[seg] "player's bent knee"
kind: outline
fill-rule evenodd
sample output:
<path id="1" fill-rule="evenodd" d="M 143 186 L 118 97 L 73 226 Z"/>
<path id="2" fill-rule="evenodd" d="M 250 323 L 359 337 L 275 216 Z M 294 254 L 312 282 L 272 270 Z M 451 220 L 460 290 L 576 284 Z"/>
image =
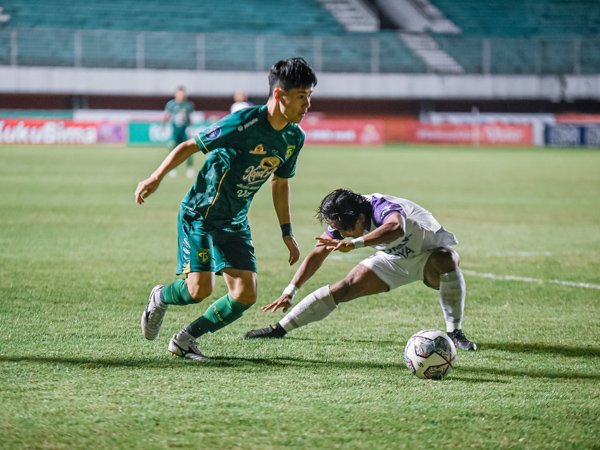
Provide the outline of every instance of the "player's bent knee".
<path id="1" fill-rule="evenodd" d="M 244 286 L 238 285 L 228 291 L 231 298 L 237 302 L 242 303 L 246 305 L 252 305 L 256 303 L 257 299 L 257 291 L 255 286 Z"/>
<path id="2" fill-rule="evenodd" d="M 251 306 L 255 304 L 257 300 L 257 296 L 255 295 L 253 296 L 242 296 L 238 298 L 234 298 L 234 301 L 238 302 L 248 306 Z"/>
<path id="3" fill-rule="evenodd" d="M 353 280 L 351 275 L 349 275 L 334 284 L 330 285 L 330 291 L 334 299 L 337 303 L 348 301 L 355 297 L 352 295 L 353 289 Z"/>
<path id="4" fill-rule="evenodd" d="M 203 300 L 211 295 L 213 291 L 212 286 L 192 285 L 188 284 L 188 290 L 193 301 L 197 303 L 201 302 Z"/>
<path id="5" fill-rule="evenodd" d="M 450 272 L 454 270 L 458 267 L 458 255 L 450 249 L 445 248 L 441 248 L 434 251 L 431 256 L 430 261 L 431 263 L 438 273 L 446 273 Z"/>

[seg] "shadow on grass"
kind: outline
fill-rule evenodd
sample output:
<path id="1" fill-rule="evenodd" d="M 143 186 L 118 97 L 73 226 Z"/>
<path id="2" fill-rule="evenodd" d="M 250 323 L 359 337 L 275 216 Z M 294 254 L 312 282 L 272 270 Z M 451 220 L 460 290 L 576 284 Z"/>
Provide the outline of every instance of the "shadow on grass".
<path id="1" fill-rule="evenodd" d="M 250 365 L 259 366 L 274 366 L 287 367 L 294 366 L 303 367 L 318 366 L 343 369 L 380 369 L 389 368 L 406 370 L 403 363 L 379 363 L 375 362 L 316 360 L 288 357 L 258 358 L 230 357 L 211 357 L 209 361 L 199 362 L 178 358 L 153 359 L 149 358 L 99 358 L 48 356 L 12 356 L 0 355 L 0 362 L 24 362 L 44 364 L 57 364 L 78 366 L 83 369 L 122 367 L 141 368 L 172 368 L 178 364 L 189 364 L 199 368 L 204 366 L 209 367 L 246 367 Z"/>
<path id="2" fill-rule="evenodd" d="M 488 383 L 501 383 L 506 384 L 510 383 L 510 380 L 494 378 L 485 378 L 478 375 L 475 377 L 469 377 L 458 375 L 454 371 L 445 379 L 449 379 L 462 382 L 469 383 L 477 384 Z"/>
<path id="3" fill-rule="evenodd" d="M 600 347 L 583 346 L 579 347 L 555 345 L 536 344 L 516 343 L 511 342 L 505 343 L 487 343 L 483 342 L 479 344 L 479 349 L 484 351 L 490 349 L 520 353 L 537 354 L 545 354 L 576 357 L 596 357 L 600 356 Z"/>
<path id="4" fill-rule="evenodd" d="M 400 346 L 404 347 L 404 343 L 396 340 L 388 340 L 366 339 L 353 339 L 342 337 L 334 339 L 312 338 L 308 337 L 286 336 L 285 339 L 288 340 L 293 340 L 323 343 L 334 344 L 338 345 L 341 343 L 375 344 L 384 346 L 387 345 Z"/>
<path id="5" fill-rule="evenodd" d="M 167 368 L 173 366 L 172 362 L 168 359 L 161 360 L 148 358 L 109 358 L 73 357 L 51 356 L 10 356 L 0 355 L 0 362 L 25 362 L 45 364 L 57 364 L 78 366 L 83 369 L 103 368 L 112 367 L 133 367 Z"/>
<path id="6" fill-rule="evenodd" d="M 477 341 L 478 345 L 478 352 L 489 350 L 497 350 L 518 353 L 543 354 L 578 357 L 600 357 L 600 347 L 583 346 L 579 347 L 559 345 L 534 344 L 508 342 L 498 343 Z M 375 344 L 379 346 L 395 346 L 404 345 L 397 341 L 392 340 L 362 339 L 352 339 L 348 338 L 330 339 L 290 336 L 286 336 L 285 340 L 294 340 L 337 345 L 341 343 L 360 344 Z"/>
<path id="7" fill-rule="evenodd" d="M 312 359 L 289 357 L 255 358 L 233 357 L 212 357 L 209 363 L 214 366 L 222 366 L 226 367 L 250 365 L 262 365 L 286 367 L 291 367 L 295 366 L 300 368 L 319 367 L 335 368 L 344 370 L 349 369 L 384 369 L 407 370 L 403 361 L 396 363 L 387 363 L 364 361 L 339 361 L 341 360 Z"/>
<path id="8" fill-rule="evenodd" d="M 550 370 L 539 370 L 526 368 L 522 369 L 518 369 L 490 367 L 469 367 L 464 370 L 464 373 L 473 373 L 491 375 L 516 377 L 517 378 L 555 379 L 574 380 L 600 380 L 600 375 L 595 373 L 569 372 L 554 372 Z"/>
<path id="9" fill-rule="evenodd" d="M 180 364 L 190 364 L 195 367 L 212 367 L 245 368 L 252 366 L 257 368 L 290 367 L 306 368 L 313 367 L 325 367 L 343 370 L 362 369 L 383 369 L 406 370 L 403 362 L 400 357 L 397 363 L 385 363 L 374 361 L 350 361 L 276 356 L 263 358 L 259 357 L 216 356 L 203 363 L 178 358 L 128 357 L 119 358 L 44 356 L 14 356 L 0 355 L 0 362 L 27 362 L 45 364 L 57 364 L 78 366 L 83 369 L 123 367 L 140 368 L 172 368 Z M 589 372 L 574 372 L 543 370 L 532 368 L 518 368 L 490 366 L 473 366 L 462 368 L 452 379 L 471 383 L 504 382 L 493 377 L 504 376 L 522 378 L 579 380 L 600 380 L 600 374 Z M 512 343 L 480 343 L 480 351 L 485 351 L 489 349 L 520 353 L 558 355 L 579 357 L 600 356 L 600 349 L 592 347 L 575 347 L 555 345 Z M 398 344 L 392 341 L 353 340 L 349 339 L 345 342 L 361 343 Z M 313 340 L 309 338 L 292 338 L 296 340 Z M 469 355 L 476 358 L 477 352 Z"/>

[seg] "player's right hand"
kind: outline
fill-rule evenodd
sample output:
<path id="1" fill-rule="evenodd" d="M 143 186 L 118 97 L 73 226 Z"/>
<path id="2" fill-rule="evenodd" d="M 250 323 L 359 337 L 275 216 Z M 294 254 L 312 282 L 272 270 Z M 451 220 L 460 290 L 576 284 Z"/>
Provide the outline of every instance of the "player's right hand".
<path id="1" fill-rule="evenodd" d="M 333 238 L 315 237 L 315 239 L 317 242 L 316 246 L 325 248 L 328 251 L 339 251 L 345 253 L 350 251 L 354 249 L 354 244 L 349 240 L 338 240 Z"/>
<path id="2" fill-rule="evenodd" d="M 145 198 L 146 198 L 157 190 L 160 184 L 160 179 L 152 177 L 151 177 L 139 182 L 135 192 L 135 201 L 140 205 L 144 203 Z"/>
<path id="3" fill-rule="evenodd" d="M 286 294 L 282 294 L 278 299 L 269 304 L 260 308 L 264 312 L 270 311 L 273 312 L 281 308 L 285 312 L 292 306 L 291 297 Z"/>

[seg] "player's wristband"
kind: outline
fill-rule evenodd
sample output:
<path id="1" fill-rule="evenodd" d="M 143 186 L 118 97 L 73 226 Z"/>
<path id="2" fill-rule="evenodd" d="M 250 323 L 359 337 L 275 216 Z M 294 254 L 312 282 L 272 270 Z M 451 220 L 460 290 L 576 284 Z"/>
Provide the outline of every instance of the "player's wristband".
<path id="1" fill-rule="evenodd" d="M 291 223 L 287 223 L 285 224 L 281 224 L 280 226 L 282 234 L 282 237 L 290 236 L 294 236 Z"/>
<path id="2" fill-rule="evenodd" d="M 365 245 L 364 241 L 364 237 L 359 237 L 357 238 L 351 240 L 351 241 L 354 246 L 355 249 L 364 247 Z"/>
<path id="3" fill-rule="evenodd" d="M 293 284 L 289 284 L 283 291 L 283 295 L 284 294 L 289 296 L 292 301 L 295 295 L 296 295 L 298 291 L 298 287 Z"/>

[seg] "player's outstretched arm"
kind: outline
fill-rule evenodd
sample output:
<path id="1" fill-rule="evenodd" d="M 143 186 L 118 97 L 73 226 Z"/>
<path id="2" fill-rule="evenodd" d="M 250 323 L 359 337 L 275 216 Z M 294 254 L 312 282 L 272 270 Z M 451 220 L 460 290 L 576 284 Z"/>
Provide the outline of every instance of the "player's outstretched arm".
<path id="1" fill-rule="evenodd" d="M 392 242 L 404 236 L 405 221 L 399 212 L 391 212 L 385 219 L 384 223 L 370 232 L 362 236 L 364 246 L 370 246 Z"/>
<path id="2" fill-rule="evenodd" d="M 194 139 L 190 139 L 176 146 L 166 157 L 158 168 L 147 178 L 138 183 L 134 196 L 137 203 L 141 205 L 147 197 L 156 191 L 165 175 L 171 170 L 175 168 L 199 149 Z"/>
<path id="3" fill-rule="evenodd" d="M 383 224 L 370 232 L 354 239 L 336 239 L 326 235 L 317 238 L 317 246 L 326 248 L 332 251 L 348 252 L 365 246 L 371 246 L 391 242 L 404 236 L 404 220 L 399 213 L 395 212 L 389 215 Z"/>
<path id="4" fill-rule="evenodd" d="M 291 225 L 290 201 L 291 195 L 288 179 L 276 177 L 274 174 L 271 182 L 272 190 L 272 194 L 273 202 L 277 217 L 282 230 L 282 235 L 284 243 L 288 249 L 289 253 L 288 261 L 291 266 L 300 259 L 300 251 L 296 240 L 293 235 Z"/>
<path id="5" fill-rule="evenodd" d="M 322 246 L 315 246 L 309 254 L 305 258 L 294 275 L 290 283 L 284 290 L 280 297 L 271 303 L 260 308 L 263 311 L 274 311 L 281 309 L 285 312 L 292 306 L 294 297 L 300 287 L 316 273 L 332 250 Z M 321 237 L 327 236 L 325 232 Z"/>

